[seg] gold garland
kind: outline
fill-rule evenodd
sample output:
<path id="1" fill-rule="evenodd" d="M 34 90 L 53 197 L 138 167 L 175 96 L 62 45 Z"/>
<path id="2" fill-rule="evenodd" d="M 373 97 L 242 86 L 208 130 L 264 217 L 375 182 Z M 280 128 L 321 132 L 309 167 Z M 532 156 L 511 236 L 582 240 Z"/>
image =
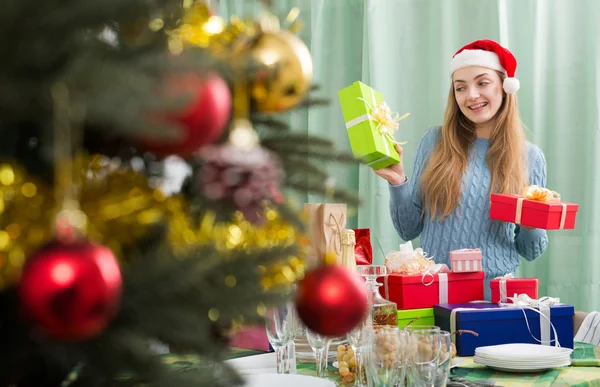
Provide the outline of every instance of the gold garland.
<path id="1" fill-rule="evenodd" d="M 167 196 L 161 189 L 151 187 L 146 177 L 130 167 L 115 164 L 104 156 L 81 157 L 83 161 L 73 165 L 84 165 L 79 176 L 80 192 L 80 208 L 87 218 L 86 235 L 91 241 L 105 245 L 113 251 L 125 269 L 128 263 L 125 256 L 125 250 L 135 247 L 146 234 L 151 226 L 167 221 L 168 232 L 167 239 L 176 256 L 202 245 L 213 244 L 223 256 L 240 249 L 252 252 L 271 247 L 288 246 L 301 242 L 299 231 L 285 221 L 278 212 L 267 208 L 265 216 L 266 222 L 260 226 L 254 226 L 237 213 L 232 222 L 215 222 L 213 214 L 207 213 L 196 228 L 189 214 L 186 200 L 180 195 Z M 52 224 L 57 207 L 50 187 L 28 175 L 24 169 L 12 162 L 2 162 L 0 166 L 0 289 L 17 281 L 26 258 L 53 238 Z M 303 275 L 304 265 L 302 256 L 290 256 L 269 267 L 260 267 L 264 287 L 291 284 Z"/>
<path id="2" fill-rule="evenodd" d="M 262 284 L 265 289 L 289 285 L 295 282 L 304 275 L 304 258 L 305 252 L 308 247 L 307 239 L 294 227 L 283 218 L 279 212 L 270 208 L 266 208 L 264 218 L 266 222 L 257 226 L 247 221 L 239 211 L 235 213 L 232 222 L 215 222 L 215 217 L 213 213 L 207 212 L 197 227 L 191 227 L 189 217 L 174 216 L 170 219 L 169 228 L 169 241 L 176 251 L 184 251 L 191 246 L 199 246 L 211 244 L 224 256 L 241 250 L 251 253 L 256 253 L 266 249 L 299 245 L 301 250 L 299 254 L 284 257 L 276 263 L 269 266 L 262 265 L 258 267 L 262 276 Z M 229 281 L 235 281 L 234 277 Z"/>

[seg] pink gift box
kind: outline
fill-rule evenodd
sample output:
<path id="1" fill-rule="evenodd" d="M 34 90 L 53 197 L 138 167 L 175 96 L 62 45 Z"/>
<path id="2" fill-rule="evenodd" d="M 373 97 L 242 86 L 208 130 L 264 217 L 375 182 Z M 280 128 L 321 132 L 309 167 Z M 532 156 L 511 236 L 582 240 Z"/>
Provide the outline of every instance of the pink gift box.
<path id="1" fill-rule="evenodd" d="M 466 249 L 454 250 L 450 252 L 451 270 L 455 273 L 462 273 L 475 272 L 482 271 L 482 254 L 481 249 L 477 248 L 475 249 Z"/>
<path id="2" fill-rule="evenodd" d="M 230 345 L 234 347 L 256 350 L 265 351 L 270 351 L 270 344 L 267 337 L 266 330 L 264 326 L 258 326 L 254 327 L 248 327 L 244 328 L 235 335 L 231 340 Z"/>

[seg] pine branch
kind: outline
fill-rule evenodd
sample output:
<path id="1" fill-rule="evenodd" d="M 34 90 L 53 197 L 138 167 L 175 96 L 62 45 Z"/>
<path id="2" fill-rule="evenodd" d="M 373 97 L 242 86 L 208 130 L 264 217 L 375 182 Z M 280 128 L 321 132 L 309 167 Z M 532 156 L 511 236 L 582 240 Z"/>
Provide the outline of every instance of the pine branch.
<path id="1" fill-rule="evenodd" d="M 280 146 L 287 147 L 298 145 L 299 143 L 308 145 L 312 148 L 317 147 L 323 147 L 328 149 L 333 149 L 334 145 L 333 141 L 325 138 L 311 136 L 307 134 L 303 134 L 295 132 L 291 132 L 287 133 L 282 133 L 267 135 L 261 139 L 261 143 L 268 148 L 275 149 Z"/>
<path id="2" fill-rule="evenodd" d="M 293 189 L 301 192 L 305 192 L 317 194 L 329 199 L 347 203 L 349 205 L 356 206 L 360 205 L 360 200 L 359 196 L 349 192 L 342 190 L 334 190 L 331 193 L 326 186 L 321 182 L 312 182 L 308 181 L 294 182 L 288 181 L 286 185 Z"/>
<path id="3" fill-rule="evenodd" d="M 160 359 L 152 355 L 149 346 L 148 337 L 135 330 L 110 329 L 98 339 L 81 345 L 81 349 L 85 354 L 85 363 L 84 372 L 93 378 L 107 377 L 112 379 L 122 373 L 130 373 L 137 376 L 146 382 L 163 379 L 167 370 L 162 365 Z"/>
<path id="4" fill-rule="evenodd" d="M 265 146 L 280 156 L 278 157 L 283 157 L 286 155 L 293 155 L 293 156 L 309 158 L 343 163 L 355 163 L 356 161 L 355 157 L 350 153 L 340 152 L 341 153 L 333 152 L 326 152 L 320 149 L 315 150 L 304 144 L 296 144 L 296 146 L 287 145 Z"/>
<path id="5" fill-rule="evenodd" d="M 174 335 L 174 340 L 179 340 L 180 336 L 189 341 L 190 337 L 185 337 L 189 327 L 197 337 L 202 331 L 201 326 L 211 322 L 207 319 L 209 309 L 217 307 L 225 320 L 240 315 L 239 306 L 257 304 L 270 298 L 262 289 L 260 283 L 260 274 L 256 267 L 278 261 L 285 257 L 296 254 L 296 246 L 292 246 L 258 250 L 253 252 L 237 251 L 226 257 L 220 256 L 209 248 L 201 249 L 189 257 L 181 259 L 144 261 L 145 271 L 138 270 L 133 266 L 128 281 L 128 298 L 123 301 L 123 310 L 120 324 L 128 324 L 133 320 L 138 329 L 153 335 Z M 237 281 L 235 288 L 227 287 L 225 278 L 229 276 L 234 276 Z M 168 332 L 156 332 L 166 328 Z M 174 329 L 173 324 L 181 326 Z M 160 316 L 155 315 L 160 309 Z M 281 296 L 277 294 L 275 300 Z"/>
<path id="6" fill-rule="evenodd" d="M 299 110 L 313 107 L 324 106 L 329 106 L 330 102 L 330 100 L 325 98 L 309 98 L 300 103 L 299 105 L 294 108 L 297 110 Z"/>
<path id="7" fill-rule="evenodd" d="M 304 234 L 306 231 L 306 221 L 302 218 L 297 209 L 291 207 L 291 205 L 284 203 L 275 207 L 280 214 L 282 218 L 286 219 L 292 226 L 298 230 L 298 232 Z"/>
<path id="8" fill-rule="evenodd" d="M 82 345 L 81 350 L 85 355 L 89 369 L 87 373 L 96 378 L 106 375 L 115 375 L 125 368 L 141 381 L 155 381 L 157 386 L 173 386 L 184 381 L 165 370 L 148 348 L 148 338 L 157 338 L 175 348 L 189 350 L 193 353 L 213 359 L 220 359 L 225 347 L 219 336 L 219 326 L 226 328 L 233 319 L 241 315 L 249 322 L 256 323 L 262 320 L 257 313 L 258 304 L 277 304 L 285 301 L 285 296 L 278 292 L 264 292 L 260 280 L 260 273 L 256 268 L 259 264 L 266 265 L 296 253 L 296 246 L 292 246 L 259 250 L 254 252 L 242 251 L 234 252 L 228 257 L 220 256 L 209 247 L 203 248 L 182 259 L 166 258 L 163 251 L 157 250 L 146 259 L 134 262 L 126 278 L 122 311 L 110 328 L 98 339 Z M 221 379 L 229 375 L 225 382 L 214 379 L 209 385 L 237 385 L 241 383 L 239 377 L 226 367 Z M 214 307 L 221 313 L 216 324 L 207 318 Z M 225 278 L 229 276 L 234 276 L 237 282 L 234 288 L 227 286 Z M 207 385 L 204 377 L 201 385 Z"/>
<path id="9" fill-rule="evenodd" d="M 261 128 L 264 128 L 277 131 L 289 131 L 290 129 L 289 125 L 282 121 L 276 119 L 269 116 L 265 116 L 261 114 L 251 114 L 251 120 L 255 128 L 258 130 Z"/>
<path id="10" fill-rule="evenodd" d="M 281 160 L 284 170 L 285 168 L 287 179 L 290 180 L 295 180 L 301 178 L 311 178 L 325 182 L 330 176 L 324 171 L 313 163 L 300 159 L 296 157 L 291 156 L 285 158 Z"/>

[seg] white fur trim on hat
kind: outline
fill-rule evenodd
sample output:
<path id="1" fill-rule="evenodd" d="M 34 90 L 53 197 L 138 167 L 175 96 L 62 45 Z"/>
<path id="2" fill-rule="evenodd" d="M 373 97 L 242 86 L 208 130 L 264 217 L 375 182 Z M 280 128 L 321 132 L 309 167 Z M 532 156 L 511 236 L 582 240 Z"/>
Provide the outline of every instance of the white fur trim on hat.
<path id="1" fill-rule="evenodd" d="M 503 87 L 504 91 L 508 94 L 512 94 L 516 93 L 519 89 L 520 87 L 520 83 L 518 79 L 516 78 L 505 78 L 503 82 Z"/>
<path id="2" fill-rule="evenodd" d="M 484 67 L 503 72 L 505 72 L 505 70 L 501 64 L 497 54 L 493 52 L 482 50 L 464 50 L 454 56 L 451 62 L 451 75 L 457 70 L 465 67 L 476 66 Z"/>

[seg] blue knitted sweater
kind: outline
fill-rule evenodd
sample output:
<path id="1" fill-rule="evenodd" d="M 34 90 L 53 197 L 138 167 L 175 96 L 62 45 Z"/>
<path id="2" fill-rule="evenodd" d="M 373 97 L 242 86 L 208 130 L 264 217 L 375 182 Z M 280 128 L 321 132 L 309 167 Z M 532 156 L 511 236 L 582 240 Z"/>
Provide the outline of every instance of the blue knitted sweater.
<path id="1" fill-rule="evenodd" d="M 445 219 L 431 221 L 428 210 L 422 218 L 422 207 L 419 186 L 420 177 L 440 135 L 440 127 L 428 130 L 422 138 L 418 146 L 412 177 L 401 184 L 396 186 L 390 185 L 390 207 L 393 223 L 401 238 L 407 242 L 421 235 L 421 247 L 429 256 L 433 256 L 436 263 L 445 263 L 449 265 L 449 252 L 456 249 L 467 248 L 481 248 L 483 257 L 483 268 L 485 272 L 485 299 L 491 300 L 490 280 L 498 276 L 514 272 L 520 262 L 520 255 L 530 261 L 540 256 L 547 249 L 548 241 L 546 231 L 541 229 L 526 230 L 512 223 L 489 220 L 490 200 L 491 174 L 486 161 L 486 153 L 489 148 L 489 140 L 478 138 L 470 150 L 468 167 L 462 182 L 462 193 L 458 207 Z M 536 146 L 527 141 L 528 167 L 530 184 L 546 187 L 546 164 L 543 152 Z"/>

